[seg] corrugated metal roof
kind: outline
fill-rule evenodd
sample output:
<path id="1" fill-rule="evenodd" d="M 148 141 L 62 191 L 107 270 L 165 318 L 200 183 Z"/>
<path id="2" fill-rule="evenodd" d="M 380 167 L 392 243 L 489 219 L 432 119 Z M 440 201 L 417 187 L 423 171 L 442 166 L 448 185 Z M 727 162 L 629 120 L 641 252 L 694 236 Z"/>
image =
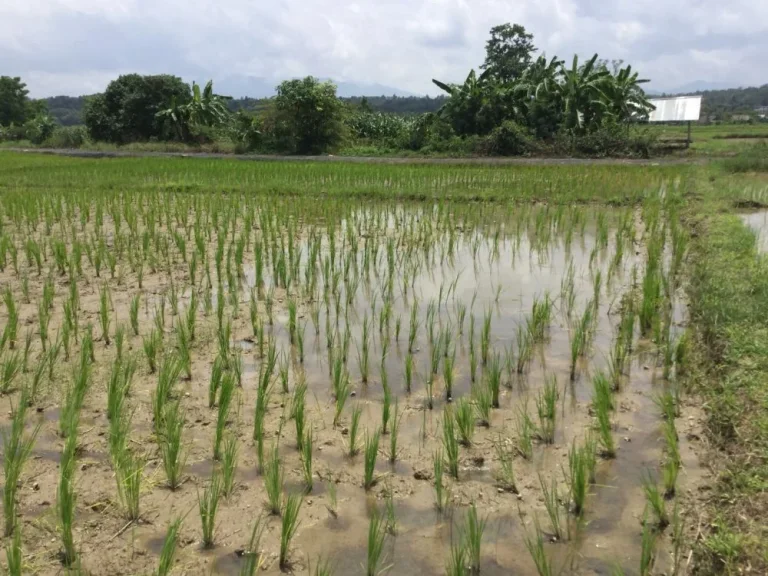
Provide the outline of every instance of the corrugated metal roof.
<path id="1" fill-rule="evenodd" d="M 682 96 L 680 97 L 650 99 L 651 104 L 655 105 L 655 110 L 649 113 L 649 122 L 693 121 L 698 121 L 700 116 L 702 96 Z"/>

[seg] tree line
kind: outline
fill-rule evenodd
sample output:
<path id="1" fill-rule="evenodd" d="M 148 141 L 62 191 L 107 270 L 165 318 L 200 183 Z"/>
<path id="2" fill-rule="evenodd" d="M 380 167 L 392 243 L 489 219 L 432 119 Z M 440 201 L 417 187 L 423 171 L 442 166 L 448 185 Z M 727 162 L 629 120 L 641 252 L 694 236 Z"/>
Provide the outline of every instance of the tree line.
<path id="1" fill-rule="evenodd" d="M 196 145 L 221 141 L 231 141 L 237 150 L 295 154 L 325 153 L 344 147 L 431 152 L 490 154 L 520 154 L 551 151 L 591 154 L 647 154 L 653 138 L 632 125 L 653 109 L 642 87 L 646 81 L 622 62 L 607 62 L 596 55 L 586 60 L 538 56 L 533 37 L 522 25 L 505 24 L 492 28 L 486 46 L 486 56 L 478 71 L 471 70 L 462 84 L 432 80 L 446 95 L 436 98 L 389 98 L 385 97 L 337 98 L 335 84 L 310 77 L 285 81 L 278 86 L 274 97 L 266 99 L 232 98 L 215 93 L 212 80 L 205 85 L 188 84 L 177 76 L 125 74 L 110 82 L 103 93 L 79 98 L 57 97 L 44 102 L 30 100 L 22 79 L 3 77 L 0 81 L 0 138 L 24 137 L 37 142 L 47 141 L 56 129 L 53 113 L 71 128 L 59 130 L 65 142 L 75 146 L 89 140 L 119 144 L 153 141 L 175 141 Z"/>

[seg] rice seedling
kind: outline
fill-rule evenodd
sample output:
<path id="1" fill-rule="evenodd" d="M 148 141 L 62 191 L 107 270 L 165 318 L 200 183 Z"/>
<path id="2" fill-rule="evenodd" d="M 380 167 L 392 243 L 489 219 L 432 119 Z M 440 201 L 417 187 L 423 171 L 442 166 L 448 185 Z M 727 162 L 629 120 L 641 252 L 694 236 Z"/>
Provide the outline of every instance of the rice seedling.
<path id="1" fill-rule="evenodd" d="M 598 372 L 593 378 L 593 395 L 592 406 L 596 413 L 601 410 L 612 411 L 614 408 L 613 396 L 611 384 L 602 372 Z"/>
<path id="2" fill-rule="evenodd" d="M 451 541 L 450 552 L 446 569 L 446 576 L 465 576 L 469 573 L 467 567 L 467 548 L 463 538 L 461 537 Z"/>
<path id="3" fill-rule="evenodd" d="M 299 524 L 298 517 L 303 500 L 301 496 L 292 494 L 287 497 L 282 512 L 282 518 L 280 540 L 280 549 L 279 562 L 280 568 L 284 570 L 288 567 L 288 556 L 290 543 L 295 534 Z"/>
<path id="4" fill-rule="evenodd" d="M 386 534 L 386 521 L 375 511 L 372 515 L 369 524 L 367 551 L 366 576 L 379 576 L 383 571 L 381 564 L 385 559 L 384 550 L 384 546 Z"/>
<path id="5" fill-rule="evenodd" d="M 366 313 L 362 325 L 362 334 L 360 344 L 357 349 L 358 359 L 358 363 L 361 379 L 364 384 L 368 383 L 369 369 L 369 349 L 370 345 L 369 328 L 369 323 L 367 314 Z"/>
<path id="6" fill-rule="evenodd" d="M 226 425 L 229 418 L 233 400 L 235 395 L 236 385 L 235 379 L 231 373 L 227 373 L 223 376 L 219 394 L 217 419 L 215 432 L 213 456 L 215 460 L 221 460 L 221 451 L 220 451 Z"/>
<path id="7" fill-rule="evenodd" d="M 64 403 L 60 412 L 59 425 L 59 432 L 62 437 L 68 437 L 69 434 L 76 435 L 77 427 L 79 423 L 80 412 L 90 385 L 91 370 L 87 357 L 88 351 L 86 347 L 82 347 L 80 360 L 73 370 L 73 377 L 67 388 Z"/>
<path id="8" fill-rule="evenodd" d="M 127 519 L 134 522 L 138 520 L 140 515 L 140 495 L 144 466 L 144 462 L 143 458 L 126 449 L 117 460 L 116 472 L 116 476 L 118 484 L 118 494 L 125 510 Z"/>
<path id="9" fill-rule="evenodd" d="M 209 382 L 208 395 L 208 408 L 214 408 L 218 394 L 221 384 L 225 368 L 225 361 L 219 356 L 217 356 L 212 365 L 211 374 Z"/>
<path id="10" fill-rule="evenodd" d="M 665 422 L 662 428 L 663 435 L 665 442 L 665 447 L 667 458 L 668 459 L 674 462 L 679 466 L 682 462 L 679 447 L 679 440 L 675 425 L 674 420 L 670 420 Z"/>
<path id="11" fill-rule="evenodd" d="M 77 559 L 73 531 L 76 503 L 76 489 L 74 483 L 75 455 L 77 444 L 76 430 L 72 430 L 66 440 L 60 463 L 60 475 L 57 493 L 57 501 L 56 505 L 59 530 L 64 550 L 62 556 L 63 563 L 67 566 L 73 566 Z"/>
<path id="12" fill-rule="evenodd" d="M 448 502 L 448 496 L 443 481 L 443 474 L 445 466 L 444 456 L 442 450 L 437 450 L 433 455 L 434 486 L 435 494 L 435 504 L 438 512 L 442 512 L 445 508 Z"/>
<path id="13" fill-rule="evenodd" d="M 375 473 L 375 466 L 378 450 L 381 431 L 377 428 L 371 435 L 366 432 L 364 448 L 364 478 L 363 485 L 366 491 L 371 489 L 376 483 L 378 479 Z"/>
<path id="14" fill-rule="evenodd" d="M 656 526 L 661 531 L 669 525 L 669 518 L 667 514 L 665 500 L 663 495 L 656 483 L 652 478 L 649 472 L 645 472 L 642 478 L 642 482 L 644 493 L 646 497 L 646 503 L 653 513 L 656 520 Z"/>
<path id="15" fill-rule="evenodd" d="M 268 510 L 271 515 L 278 515 L 281 513 L 282 501 L 282 495 L 284 480 L 284 472 L 280 460 L 277 446 L 273 446 L 270 456 L 264 469 L 264 481 L 267 498 Z"/>
<path id="16" fill-rule="evenodd" d="M 110 344 L 109 328 L 110 324 L 110 302 L 111 298 L 108 287 L 105 283 L 101 289 L 100 288 L 99 299 L 100 303 L 99 316 L 102 332 L 102 339 L 108 347 Z"/>
<path id="17" fill-rule="evenodd" d="M 177 382 L 182 369 L 182 364 L 177 355 L 169 355 L 164 358 L 159 370 L 157 386 L 152 397 L 152 406 L 154 419 L 153 423 L 156 431 L 162 430 L 163 420 L 167 403 L 172 395 L 173 389 Z"/>
<path id="18" fill-rule="evenodd" d="M 571 509 L 574 515 L 581 517 L 584 513 L 589 481 L 588 457 L 585 453 L 585 448 L 577 448 L 574 440 L 569 451 L 568 458 L 568 469 L 563 472 L 565 476 L 570 495 Z"/>
<path id="19" fill-rule="evenodd" d="M 6 286 L 3 296 L 4 303 L 6 307 L 7 319 L 5 327 L 2 336 L 2 344 L 1 348 L 7 344 L 12 351 L 15 347 L 17 335 L 19 318 L 15 301 L 10 286 Z"/>
<path id="20" fill-rule="evenodd" d="M 16 499 L 18 487 L 24 465 L 29 457 L 40 429 L 40 425 L 35 426 L 31 434 L 25 436 L 24 431 L 28 401 L 27 388 L 23 388 L 17 404 L 11 411 L 11 419 L 10 432 L 3 432 L 3 445 L 4 457 L 3 464 L 4 476 L 3 505 L 5 524 L 5 537 L 11 536 L 16 526 Z"/>
<path id="21" fill-rule="evenodd" d="M 260 515 L 256 520 L 252 529 L 249 542 L 243 553 L 244 560 L 239 571 L 239 576 L 255 576 L 256 572 L 262 565 L 262 555 L 259 549 L 261 540 L 265 529 L 265 525 L 262 517 Z"/>
<path id="22" fill-rule="evenodd" d="M 645 517 L 643 520 L 643 528 L 641 540 L 641 548 L 639 570 L 639 576 L 650 576 L 655 559 L 656 534 L 650 527 Z"/>
<path id="23" fill-rule="evenodd" d="M 552 576 L 557 573 L 555 570 L 554 565 L 544 546 L 544 535 L 540 527 L 537 519 L 535 519 L 535 536 L 531 537 L 526 531 L 525 540 L 526 546 L 533 560 L 539 576 Z"/>
<path id="24" fill-rule="evenodd" d="M 202 528 L 202 543 L 204 548 L 212 548 L 214 545 L 214 540 L 216 525 L 216 517 L 220 500 L 222 493 L 222 483 L 220 475 L 214 470 L 209 483 L 204 490 L 202 495 L 198 494 L 198 506 Z"/>
<path id="25" fill-rule="evenodd" d="M 596 415 L 598 427 L 598 439 L 603 457 L 608 458 L 614 458 L 616 454 L 616 448 L 612 429 L 613 427 L 610 416 L 609 407 L 604 403 L 595 404 Z"/>
<path id="26" fill-rule="evenodd" d="M 517 345 L 517 374 L 523 374 L 527 368 L 533 355 L 533 338 L 529 330 L 525 327 L 518 324 L 516 341 Z"/>
<path id="27" fill-rule="evenodd" d="M 492 393 L 488 385 L 476 384 L 471 387 L 471 393 L 476 413 L 480 424 L 485 427 L 490 427 L 491 421 Z"/>
<path id="28" fill-rule="evenodd" d="M 387 533 L 393 536 L 397 536 L 397 522 L 394 503 L 393 491 L 391 486 L 387 485 L 385 492 L 385 529 Z"/>
<path id="29" fill-rule="evenodd" d="M 449 473 L 454 479 L 458 480 L 459 474 L 459 462 L 458 464 L 459 454 L 458 441 L 455 428 L 455 419 L 453 413 L 447 405 L 444 410 L 442 422 L 443 436 L 442 443 L 446 454 Z"/>
<path id="30" fill-rule="evenodd" d="M 178 489 L 182 481 L 182 475 L 186 460 L 186 453 L 182 441 L 184 425 L 184 416 L 180 407 L 180 403 L 178 401 L 167 404 L 163 420 L 163 433 L 159 435 L 160 451 L 168 486 L 172 491 Z"/>
<path id="31" fill-rule="evenodd" d="M 381 424 L 382 435 L 386 435 L 388 432 L 388 424 L 390 419 L 391 403 L 391 399 L 392 397 L 390 389 L 386 381 L 386 377 L 383 376 L 386 372 L 384 369 L 382 364 L 382 381 L 383 391 L 382 414 L 382 426 Z"/>
<path id="32" fill-rule="evenodd" d="M 222 491 L 224 496 L 228 498 L 232 493 L 235 487 L 235 475 L 237 468 L 239 452 L 237 436 L 233 433 L 229 433 L 225 437 L 221 460 L 222 480 Z"/>
<path id="33" fill-rule="evenodd" d="M 306 493 L 310 493 L 313 488 L 313 472 L 312 467 L 313 445 L 313 433 L 311 428 L 307 430 L 305 437 L 302 442 L 301 453 L 302 472 L 304 479 Z"/>
<path id="34" fill-rule="evenodd" d="M 486 372 L 487 376 L 488 386 L 491 396 L 491 404 L 493 408 L 500 408 L 499 398 L 501 383 L 501 362 L 498 354 L 494 353 L 490 361 L 487 366 Z"/>
<path id="35" fill-rule="evenodd" d="M 548 515 L 553 536 L 558 541 L 563 539 L 564 535 L 560 511 L 560 504 L 556 477 L 552 475 L 551 484 L 548 486 L 542 475 L 539 473 L 539 483 L 542 490 L 545 507 Z"/>
<path id="36" fill-rule="evenodd" d="M 482 365 L 487 365 L 490 345 L 492 313 L 492 310 L 489 308 L 485 313 L 480 336 L 481 354 Z"/>
<path id="37" fill-rule="evenodd" d="M 391 417 L 390 438 L 389 460 L 392 465 L 396 461 L 398 452 L 398 439 L 401 417 L 403 416 L 399 414 L 399 407 L 398 402 L 396 399 L 394 411 Z"/>
<path id="38" fill-rule="evenodd" d="M 412 386 L 413 366 L 413 356 L 410 352 L 406 355 L 405 362 L 404 376 L 405 386 L 406 392 L 410 394 Z"/>
<path id="39" fill-rule="evenodd" d="M 22 364 L 21 359 L 17 351 L 5 357 L 0 366 L 0 392 L 7 394 L 9 393 L 14 380 L 21 370 Z"/>
<path id="40" fill-rule="evenodd" d="M 302 382 L 294 388 L 294 392 L 291 403 L 291 415 L 295 422 L 296 442 L 298 450 L 302 451 L 303 447 L 305 424 L 305 400 L 307 388 L 306 382 Z"/>
<path id="41" fill-rule="evenodd" d="M 334 427 L 338 425 L 345 405 L 351 391 L 351 386 L 345 372 L 338 380 L 334 380 L 335 409 L 333 423 Z"/>
<path id="42" fill-rule="evenodd" d="M 454 416 L 459 434 L 459 440 L 461 444 L 467 447 L 471 446 L 475 428 L 475 414 L 471 403 L 465 398 L 461 398 L 456 404 L 454 410 Z"/>
<path id="43" fill-rule="evenodd" d="M 358 435 L 360 418 L 363 410 L 359 404 L 354 407 L 352 412 L 348 434 L 348 447 L 347 452 L 350 458 L 353 457 L 359 453 Z"/>
<path id="44" fill-rule="evenodd" d="M 157 330 L 153 330 L 149 335 L 143 338 L 143 348 L 148 364 L 150 374 L 154 374 L 157 369 L 157 361 L 162 345 L 162 338 L 161 333 Z"/>
<path id="45" fill-rule="evenodd" d="M 557 378 L 553 375 L 548 377 L 543 388 L 539 393 L 536 399 L 537 411 L 539 419 L 539 426 L 538 433 L 540 438 L 544 443 L 549 444 L 554 443 L 556 424 L 556 416 L 557 412 L 556 407 L 558 395 Z"/>
<path id="46" fill-rule="evenodd" d="M 13 537 L 6 542 L 6 550 L 7 572 L 9 576 L 22 576 L 23 556 L 21 534 L 21 529 L 18 525 L 13 532 Z"/>
<path id="47" fill-rule="evenodd" d="M 160 559 L 156 573 L 156 576 L 168 576 L 173 569 L 175 556 L 179 538 L 179 533 L 183 519 L 179 517 L 173 520 L 169 523 L 163 543 L 160 555 Z"/>
<path id="48" fill-rule="evenodd" d="M 665 388 L 664 390 L 653 396 L 653 402 L 658 408 L 663 419 L 667 421 L 673 421 L 679 414 L 675 395 L 671 389 Z"/>
<path id="49" fill-rule="evenodd" d="M 505 491 L 510 492 L 517 493 L 517 488 L 513 464 L 514 456 L 513 449 L 499 436 L 494 443 L 494 447 L 499 463 L 499 467 L 495 474 L 495 476 L 498 487 Z"/>
<path id="50" fill-rule="evenodd" d="M 139 335 L 139 323 L 138 316 L 140 304 L 140 293 L 136 293 L 132 298 L 130 302 L 129 313 L 129 318 L 131 327 L 134 335 L 137 336 Z"/>
<path id="51" fill-rule="evenodd" d="M 286 354 L 281 354 L 278 370 L 279 370 L 279 377 L 281 385 L 281 389 L 284 394 L 289 394 L 289 362 L 288 358 Z"/>
<path id="52" fill-rule="evenodd" d="M 469 566 L 471 573 L 476 574 L 480 574 L 481 544 L 483 535 L 487 522 L 487 518 L 481 520 L 478 516 L 477 508 L 474 501 L 470 506 L 466 516 L 463 531 L 463 536 L 466 547 Z"/>

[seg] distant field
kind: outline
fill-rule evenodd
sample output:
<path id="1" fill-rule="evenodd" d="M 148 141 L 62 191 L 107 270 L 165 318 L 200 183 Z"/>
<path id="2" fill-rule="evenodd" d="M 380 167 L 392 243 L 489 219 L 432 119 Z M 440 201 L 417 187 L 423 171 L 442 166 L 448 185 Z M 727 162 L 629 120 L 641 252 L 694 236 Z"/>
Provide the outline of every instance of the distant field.
<path id="1" fill-rule="evenodd" d="M 761 124 L 744 124 L 692 125 L 692 143 L 688 153 L 695 155 L 730 155 L 735 154 L 762 140 L 768 140 L 768 123 Z M 658 133 L 661 141 L 668 141 L 684 140 L 687 136 L 687 125 L 653 125 L 651 129 Z"/>

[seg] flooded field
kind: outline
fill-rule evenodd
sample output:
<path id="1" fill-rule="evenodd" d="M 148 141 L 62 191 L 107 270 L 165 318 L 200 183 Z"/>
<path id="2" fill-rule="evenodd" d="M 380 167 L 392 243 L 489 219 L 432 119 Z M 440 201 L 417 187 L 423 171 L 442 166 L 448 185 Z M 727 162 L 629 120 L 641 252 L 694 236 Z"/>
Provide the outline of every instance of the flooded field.
<path id="1" fill-rule="evenodd" d="M 679 275 L 687 244 L 671 200 L 660 193 L 635 210 L 495 204 L 368 203 L 148 192 L 42 197 L 9 194 L 2 199 L 1 282 L 4 290 L 1 424 L 4 436 L 30 448 L 11 504 L 16 522 L 6 521 L 6 541 L 16 532 L 30 551 L 29 573 L 54 574 L 72 566 L 103 574 L 185 573 L 446 574 L 643 573 L 643 567 L 670 574 L 684 562 L 678 501 L 701 476 L 689 440 L 698 418 L 682 404 L 675 374 L 686 350 L 685 311 Z"/>

